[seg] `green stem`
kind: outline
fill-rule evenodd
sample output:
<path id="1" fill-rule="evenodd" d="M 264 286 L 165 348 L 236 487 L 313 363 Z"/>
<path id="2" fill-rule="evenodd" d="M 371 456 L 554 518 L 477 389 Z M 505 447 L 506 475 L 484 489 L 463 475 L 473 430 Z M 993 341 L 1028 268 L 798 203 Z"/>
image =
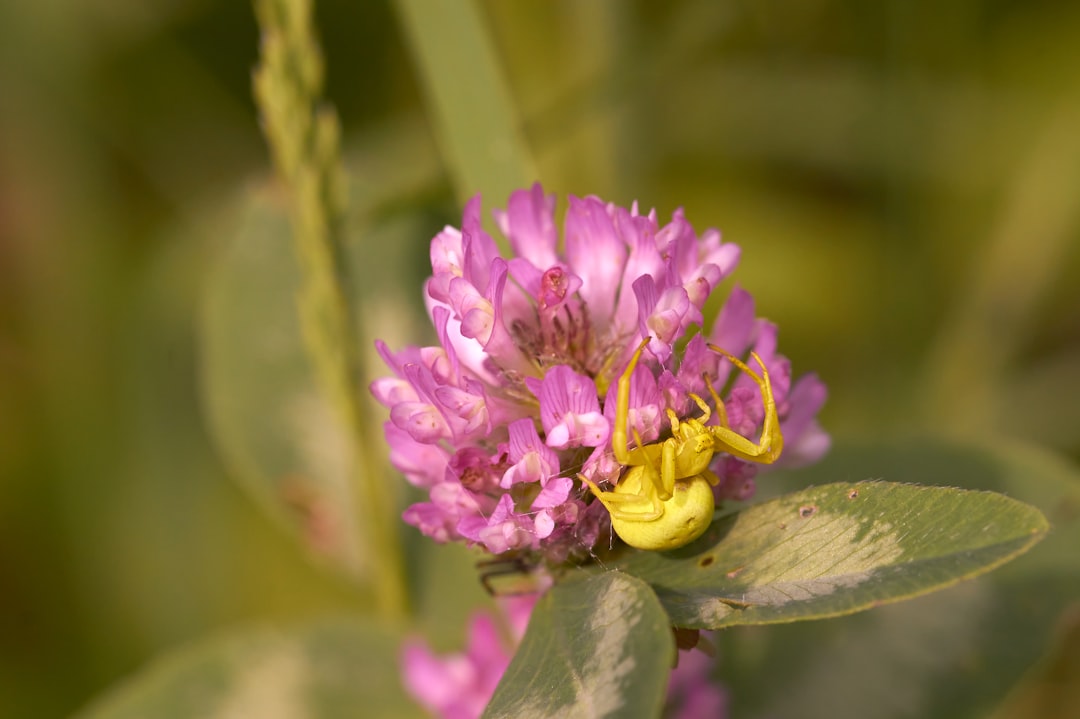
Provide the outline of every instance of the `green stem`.
<path id="1" fill-rule="evenodd" d="M 323 68 L 321 52 L 312 28 L 312 0 L 256 0 L 256 12 L 262 32 L 261 62 L 254 77 L 255 94 L 277 171 L 289 192 L 291 219 L 301 274 L 298 307 L 304 340 L 321 389 L 345 426 L 350 446 L 354 480 L 351 507 L 363 520 L 377 606 L 384 617 L 401 618 L 406 610 L 402 555 L 396 524 L 395 502 L 376 460 L 360 403 L 361 394 L 356 322 L 347 300 L 342 255 L 343 221 L 346 209 L 345 175 L 340 155 L 340 128 L 335 111 L 321 103 Z"/>

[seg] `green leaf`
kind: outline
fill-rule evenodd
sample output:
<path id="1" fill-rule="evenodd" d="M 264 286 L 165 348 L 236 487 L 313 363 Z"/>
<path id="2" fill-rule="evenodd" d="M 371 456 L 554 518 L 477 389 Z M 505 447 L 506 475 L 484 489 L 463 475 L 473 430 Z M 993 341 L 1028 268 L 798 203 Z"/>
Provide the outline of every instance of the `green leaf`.
<path id="1" fill-rule="evenodd" d="M 227 234 L 232 239 L 221 250 L 206 280 L 199 323 L 200 392 L 210 434 L 230 473 L 269 513 L 296 531 L 314 552 L 355 577 L 364 575 L 371 562 L 358 522 L 363 521 L 363 509 L 354 497 L 349 475 L 350 459 L 341 421 L 320 393 L 303 343 L 296 304 L 298 269 L 285 211 L 269 192 L 250 193 Z M 361 241 L 347 243 L 344 259 L 352 281 L 349 300 L 371 330 L 397 347 L 413 336 L 413 316 L 401 309 L 400 294 L 419 295 L 419 278 L 404 284 L 398 278 L 408 275 L 405 267 L 426 237 L 417 217 L 384 214 L 377 225 L 366 225 Z M 387 471 L 387 486 L 401 492 L 406 483 Z M 365 339 L 368 366 L 377 367 L 372 341 Z M 401 186 L 419 183 L 420 179 L 398 173 Z M 370 401 L 372 424 L 384 413 Z"/>
<path id="2" fill-rule="evenodd" d="M 1048 452 L 1001 441 L 979 444 L 923 437 L 908 437 L 894 442 L 838 445 L 821 464 L 794 472 L 769 473 L 759 479 L 759 492 L 780 492 L 811 482 L 869 476 L 991 489 L 1039 507 L 1052 521 L 1052 532 L 1026 555 L 986 575 L 927 596 L 835 620 L 766 627 L 735 627 L 717 636 L 723 658 L 723 678 L 731 688 L 732 716 L 753 717 L 797 716 L 818 719 L 924 717 L 928 719 L 985 718 L 1056 640 L 1064 617 L 1080 595 L 1080 485 L 1080 476 L 1075 467 Z"/>
<path id="3" fill-rule="evenodd" d="M 266 719 L 301 717 L 333 719 L 359 716 L 390 719 L 425 716 L 403 691 L 398 675 L 397 654 L 401 636 L 385 629 L 351 620 L 327 621 L 291 631 L 261 630 L 205 641 L 163 657 L 79 714 L 79 719 L 169 719 L 247 717 Z"/>
<path id="4" fill-rule="evenodd" d="M 649 586 L 637 579 L 614 571 L 602 574 L 560 583 L 541 598 L 533 611 L 525 637 L 483 716 L 488 718 L 505 717 L 522 718 L 564 716 L 612 717 L 660 715 L 675 650 L 673 635 L 663 609 Z"/>
<path id="5" fill-rule="evenodd" d="M 538 179 L 534 164 L 522 133 L 519 120 L 494 47 L 476 2 L 472 0 L 449 2 L 442 0 L 398 0 L 396 4 L 432 107 L 432 113 L 443 154 L 451 170 L 459 199 L 463 201 L 480 191 L 489 205 L 500 206 L 513 190 L 525 187 Z"/>
<path id="6" fill-rule="evenodd" d="M 198 325 L 201 402 L 210 434 L 231 475 L 271 514 L 296 531 L 316 553 L 354 576 L 362 575 L 368 565 L 358 525 L 363 513 L 351 497 L 348 450 L 339 419 L 319 393 L 302 339 L 296 307 L 299 273 L 283 199 L 264 187 L 252 190 L 226 207 L 217 234 L 226 238 L 216 255 L 205 283 Z M 416 117 L 398 117 L 386 127 L 371 131 L 349 153 L 349 166 L 359 168 L 351 199 L 350 235 L 344 254 L 354 315 L 364 317 L 364 329 L 398 347 L 419 335 L 414 316 L 405 310 L 421 294 L 422 273 L 415 271 L 415 258 L 425 253 L 431 229 L 422 225 L 424 218 L 395 204 L 403 196 L 422 196 L 436 184 L 438 169 L 425 130 Z M 361 339 L 367 367 L 381 367 L 369 336 Z M 387 486 L 403 488 L 405 483 L 393 474 Z M 383 417 L 382 408 L 372 408 L 371 418 Z"/>
<path id="7" fill-rule="evenodd" d="M 357 540 L 360 535 L 352 509 L 348 445 L 339 419 L 320 393 L 302 341 L 296 305 L 298 271 L 284 208 L 265 195 L 250 197 L 241 226 L 208 277 L 200 326 L 201 388 L 211 433 L 232 474 L 276 517 L 297 528 L 311 547 L 358 575 L 366 564 Z"/>
<path id="8" fill-rule="evenodd" d="M 837 483 L 811 488 L 745 509 L 716 521 L 704 537 L 679 550 L 665 553 L 637 553 L 617 566 L 651 583 L 676 626 L 713 629 L 736 625 L 777 623 L 842 615 L 924 594 L 992 569 L 1031 547 L 1048 530 L 1046 520 L 1037 509 L 994 493 L 878 482 Z"/>

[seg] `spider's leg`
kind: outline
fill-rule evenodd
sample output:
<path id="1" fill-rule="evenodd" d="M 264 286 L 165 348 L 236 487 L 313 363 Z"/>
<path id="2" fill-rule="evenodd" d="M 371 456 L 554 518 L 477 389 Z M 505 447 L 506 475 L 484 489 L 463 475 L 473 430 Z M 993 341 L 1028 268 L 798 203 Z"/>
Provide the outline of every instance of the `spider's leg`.
<path id="1" fill-rule="evenodd" d="M 698 421 L 706 425 L 711 416 L 711 410 L 707 403 L 699 396 L 693 393 L 689 393 L 689 397 L 698 406 L 702 413 L 702 414 L 698 419 Z M 707 374 L 705 377 L 707 385 L 715 398 L 715 393 L 708 381 Z"/>
<path id="2" fill-rule="evenodd" d="M 620 464 L 627 465 L 631 464 L 628 448 L 628 440 L 627 429 L 629 410 L 629 399 L 632 375 L 643 351 L 652 338 L 647 336 L 639 345 L 618 381 L 617 388 L 617 396 L 616 415 L 612 433 L 612 450 L 616 459 Z"/>
<path id="3" fill-rule="evenodd" d="M 760 444 L 764 444 L 766 437 L 770 442 L 769 462 L 775 461 L 781 454 L 783 447 L 783 438 L 779 422 L 775 399 L 772 391 L 767 368 L 755 351 L 750 353 L 761 368 L 763 375 L 759 378 L 753 375 L 756 381 L 760 380 L 759 385 L 763 399 L 765 412 L 762 433 L 762 439 Z"/>
<path id="4" fill-rule="evenodd" d="M 681 423 L 673 409 L 667 408 L 665 412 L 668 419 L 672 434 L 675 438 L 680 435 L 681 427 Z"/>
<path id="5" fill-rule="evenodd" d="M 714 487 L 718 486 L 720 482 L 720 478 L 713 472 L 709 470 L 704 470 L 701 474 L 707 481 L 710 485 Z"/>
<path id="6" fill-rule="evenodd" d="M 613 491 L 602 490 L 595 483 L 588 479 L 583 475 L 579 473 L 578 477 L 582 482 L 588 486 L 591 492 L 609 511 L 613 511 L 613 505 L 641 502 L 647 499 L 647 495 L 640 493 L 620 493 Z"/>
<path id="7" fill-rule="evenodd" d="M 646 494 L 628 494 L 602 490 L 595 484 L 579 473 L 578 477 L 588 486 L 590 490 L 608 511 L 612 518 L 629 521 L 641 521 L 645 522 L 657 519 L 663 515 L 663 506 L 658 498 L 652 493 L 653 512 L 632 512 L 621 509 L 618 505 L 641 503 L 649 498 Z"/>
<path id="8" fill-rule="evenodd" d="M 718 418 L 719 425 L 723 427 L 729 427 L 728 423 L 725 405 L 715 389 L 707 373 L 704 378 L 707 387 L 714 402 Z"/>
<path id="9" fill-rule="evenodd" d="M 623 521 L 644 522 L 650 522 L 661 518 L 664 514 L 662 505 L 658 499 L 654 499 L 654 511 L 647 513 L 630 512 L 618 509 L 610 510 L 611 518 Z"/>
<path id="10" fill-rule="evenodd" d="M 781 454 L 783 447 L 783 439 L 779 424 L 776 406 L 767 369 L 764 363 L 755 351 L 750 354 L 762 369 L 762 375 L 758 374 L 732 354 L 710 343 L 709 348 L 724 356 L 756 383 L 761 391 L 765 413 L 760 440 L 755 443 L 730 429 L 726 425 L 710 427 L 710 432 L 716 440 L 729 454 L 745 460 L 766 464 L 774 462 Z"/>
<path id="11" fill-rule="evenodd" d="M 632 435 L 635 443 L 633 449 L 628 450 L 627 458 L 629 466 L 640 466 L 650 461 L 648 448 L 653 445 L 648 445 L 643 441 L 637 428 L 631 428 Z"/>
<path id="12" fill-rule="evenodd" d="M 657 489 L 657 497 L 663 501 L 669 500 L 673 495 L 676 476 L 676 457 L 679 441 L 676 436 L 663 441 L 659 469 L 659 476 L 655 476 L 656 471 L 653 467 L 654 483 Z"/>

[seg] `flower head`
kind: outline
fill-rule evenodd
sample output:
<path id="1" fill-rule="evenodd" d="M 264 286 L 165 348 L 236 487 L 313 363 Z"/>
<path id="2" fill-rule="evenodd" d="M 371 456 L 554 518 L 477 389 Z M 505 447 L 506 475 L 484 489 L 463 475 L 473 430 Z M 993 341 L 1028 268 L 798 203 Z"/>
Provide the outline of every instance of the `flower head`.
<path id="1" fill-rule="evenodd" d="M 752 296 L 735 286 L 710 330 L 702 330 L 705 302 L 737 266 L 740 250 L 711 229 L 698 235 L 680 210 L 662 227 L 654 211 L 644 214 L 590 197 L 570 197 L 561 242 L 554 221 L 555 199 L 537 186 L 511 194 L 506 210 L 494 212 L 515 256 L 505 260 L 481 225 L 479 197 L 466 204 L 460 229 L 447 227 L 431 241 L 432 276 L 426 284 L 426 304 L 440 345 L 392 351 L 380 341 L 377 348 L 393 374 L 372 383 L 374 396 L 391 411 L 386 430 L 392 462 L 412 484 L 427 491 L 429 500 L 409 507 L 403 518 L 439 542 L 464 541 L 496 554 L 513 551 L 533 553 L 552 563 L 592 551 L 609 518 L 579 477 L 614 486 L 625 468 L 613 457 L 612 444 L 617 412 L 616 383 L 644 340 L 645 348 L 629 379 L 627 434 L 632 444 L 659 441 L 670 429 L 671 412 L 680 420 L 701 415 L 701 403 L 712 399 L 711 416 L 742 436 L 752 438 L 766 420 L 761 384 L 736 371 L 709 344 L 740 357 L 755 352 L 769 376 L 786 449 L 782 462 L 812 462 L 827 450 L 828 439 L 814 419 L 825 398 L 824 385 L 812 374 L 792 383 L 790 362 L 776 351 L 777 328 L 755 316 Z M 719 450 L 709 465 L 717 499 L 745 499 L 752 493 L 758 465 Z"/>

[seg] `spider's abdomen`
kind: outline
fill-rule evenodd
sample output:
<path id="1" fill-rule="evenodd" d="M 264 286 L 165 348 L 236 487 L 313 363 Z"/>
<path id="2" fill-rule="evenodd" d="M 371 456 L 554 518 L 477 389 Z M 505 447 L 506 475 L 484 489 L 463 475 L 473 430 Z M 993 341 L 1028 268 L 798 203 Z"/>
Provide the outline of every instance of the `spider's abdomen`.
<path id="1" fill-rule="evenodd" d="M 659 518 L 648 520 L 611 517 L 613 530 L 628 544 L 639 549 L 664 551 L 682 547 L 702 535 L 710 525 L 714 511 L 715 503 L 712 488 L 704 476 L 698 475 L 689 479 L 676 481 L 672 498 L 661 503 L 663 514 Z M 634 480 L 642 476 L 639 472 L 636 477 L 627 476 L 614 490 L 617 494 L 639 494 L 640 488 Z M 641 508 L 642 513 L 653 511 L 653 502 L 642 497 Z M 621 506 L 627 514 L 637 511 L 636 502 Z"/>

